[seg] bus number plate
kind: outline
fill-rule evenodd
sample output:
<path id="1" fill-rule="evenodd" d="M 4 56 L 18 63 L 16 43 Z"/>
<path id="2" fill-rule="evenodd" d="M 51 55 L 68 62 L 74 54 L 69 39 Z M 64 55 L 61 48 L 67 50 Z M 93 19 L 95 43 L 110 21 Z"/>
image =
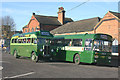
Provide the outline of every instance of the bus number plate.
<path id="1" fill-rule="evenodd" d="M 101 58 L 105 58 L 105 56 L 101 56 Z"/>

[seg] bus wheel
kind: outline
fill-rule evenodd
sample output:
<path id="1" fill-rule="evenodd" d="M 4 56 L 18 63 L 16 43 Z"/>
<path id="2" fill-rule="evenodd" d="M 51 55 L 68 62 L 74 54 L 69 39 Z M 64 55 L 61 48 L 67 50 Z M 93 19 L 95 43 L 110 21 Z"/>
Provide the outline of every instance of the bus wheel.
<path id="1" fill-rule="evenodd" d="M 80 58 L 79 54 L 75 54 L 74 59 L 74 63 L 78 65 L 80 62 Z"/>
<path id="2" fill-rule="evenodd" d="M 19 58 L 16 50 L 14 52 L 14 56 L 15 58 Z"/>
<path id="3" fill-rule="evenodd" d="M 31 57 L 32 61 L 37 62 L 38 62 L 38 56 L 35 55 L 35 52 L 32 52 L 32 56 Z"/>

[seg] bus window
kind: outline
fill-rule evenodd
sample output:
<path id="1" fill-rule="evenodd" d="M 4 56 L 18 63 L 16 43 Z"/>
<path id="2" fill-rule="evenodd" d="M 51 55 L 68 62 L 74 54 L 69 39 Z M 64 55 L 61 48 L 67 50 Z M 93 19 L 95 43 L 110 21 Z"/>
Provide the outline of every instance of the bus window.
<path id="1" fill-rule="evenodd" d="M 47 45 L 48 44 L 50 43 L 50 39 L 46 39 L 45 41 Z"/>
<path id="2" fill-rule="evenodd" d="M 18 43 L 22 43 L 22 39 L 18 39 Z"/>
<path id="3" fill-rule="evenodd" d="M 82 39 L 73 39 L 72 47 L 73 46 L 82 46 Z"/>
<path id="4" fill-rule="evenodd" d="M 45 38 L 37 38 L 39 39 L 35 39 L 37 40 L 37 44 L 44 44 L 45 42 Z"/>
<path id="5" fill-rule="evenodd" d="M 37 44 L 37 39 L 35 37 L 33 40 L 34 44 Z"/>
<path id="6" fill-rule="evenodd" d="M 14 43 L 14 39 L 12 39 L 12 43 Z"/>
<path id="7" fill-rule="evenodd" d="M 17 43 L 17 39 L 15 39 L 15 43 Z"/>
<path id="8" fill-rule="evenodd" d="M 27 38 L 27 43 L 31 43 L 31 42 L 30 38 Z"/>
<path id="9" fill-rule="evenodd" d="M 112 42 L 108 41 L 100 40 L 94 40 L 94 50 L 97 51 L 110 52 L 112 51 L 111 45 L 112 47 Z"/>
<path id="10" fill-rule="evenodd" d="M 84 49 L 90 51 L 92 47 L 92 41 L 94 40 L 90 39 L 86 39 L 85 42 L 85 46 L 86 48 Z"/>
<path id="11" fill-rule="evenodd" d="M 23 43 L 26 43 L 26 38 L 24 38 L 23 41 Z"/>
<path id="12" fill-rule="evenodd" d="M 71 46 L 71 40 L 70 39 L 66 39 L 64 40 L 65 46 Z"/>
<path id="13" fill-rule="evenodd" d="M 51 45 L 55 45 L 54 40 L 51 40 L 50 43 Z"/>
<path id="14" fill-rule="evenodd" d="M 64 40 L 62 39 L 53 39 L 55 40 L 51 40 L 51 45 L 54 45 L 59 46 L 57 45 L 61 46 L 59 45 L 63 46 L 64 44 Z"/>
<path id="15" fill-rule="evenodd" d="M 92 39 L 86 39 L 85 42 L 85 47 L 92 47 Z"/>

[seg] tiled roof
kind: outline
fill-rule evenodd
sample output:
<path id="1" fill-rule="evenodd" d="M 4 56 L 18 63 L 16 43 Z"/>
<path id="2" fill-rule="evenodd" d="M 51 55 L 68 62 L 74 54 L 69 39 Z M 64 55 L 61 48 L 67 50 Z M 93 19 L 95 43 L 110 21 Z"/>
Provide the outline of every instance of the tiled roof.
<path id="1" fill-rule="evenodd" d="M 58 17 L 48 16 L 38 15 L 34 15 L 37 20 L 42 24 L 55 25 L 60 25 L 62 24 L 58 21 Z M 70 22 L 74 21 L 70 18 L 65 18 L 65 22 L 64 23 Z"/>
<path id="2" fill-rule="evenodd" d="M 78 32 L 91 31 L 94 29 L 95 25 L 99 22 L 101 18 L 97 17 L 94 18 L 86 19 L 73 22 L 70 22 L 55 29 L 50 32 L 53 34 L 58 34 L 67 33 Z"/>
<path id="3" fill-rule="evenodd" d="M 120 13 L 116 12 L 108 11 L 111 13 L 120 19 Z"/>

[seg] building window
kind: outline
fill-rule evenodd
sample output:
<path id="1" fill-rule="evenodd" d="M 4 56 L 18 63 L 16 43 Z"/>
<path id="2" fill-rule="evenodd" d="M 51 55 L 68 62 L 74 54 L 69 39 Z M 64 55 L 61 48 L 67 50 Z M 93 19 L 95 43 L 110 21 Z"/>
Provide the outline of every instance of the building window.
<path id="1" fill-rule="evenodd" d="M 25 33 L 27 33 L 27 29 L 25 29 Z"/>
<path id="2" fill-rule="evenodd" d="M 30 29 L 27 31 L 30 32 Z"/>
<path id="3" fill-rule="evenodd" d="M 32 28 L 32 32 L 34 32 L 34 28 Z"/>

